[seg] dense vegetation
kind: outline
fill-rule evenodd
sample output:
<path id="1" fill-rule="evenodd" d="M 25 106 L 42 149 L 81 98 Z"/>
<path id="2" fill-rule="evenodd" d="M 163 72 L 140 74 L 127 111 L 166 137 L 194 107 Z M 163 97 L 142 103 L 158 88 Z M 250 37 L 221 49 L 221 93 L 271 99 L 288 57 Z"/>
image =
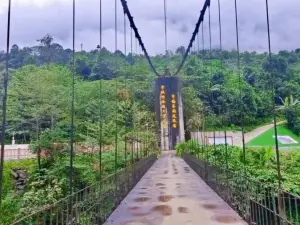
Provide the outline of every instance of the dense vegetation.
<path id="1" fill-rule="evenodd" d="M 299 196 L 300 192 L 300 178 L 298 172 L 300 168 L 300 152 L 296 150 L 285 152 L 280 152 L 281 190 L 278 190 L 279 187 L 276 157 L 275 153 L 272 147 L 250 148 L 246 149 L 245 157 L 241 148 L 232 146 L 219 145 L 213 146 L 203 146 L 193 140 L 181 143 L 176 146 L 177 155 L 181 155 L 184 152 L 191 154 L 200 160 L 201 167 L 195 166 L 202 172 L 200 172 L 208 181 L 215 188 L 221 192 L 224 191 L 223 197 L 233 198 L 230 200 L 234 207 L 242 216 L 249 217 L 249 208 L 252 214 L 255 214 L 255 206 L 250 204 L 246 199 L 251 199 L 251 202 L 258 202 L 272 212 L 275 207 L 279 212 L 283 218 L 287 218 L 291 224 L 300 224 L 299 203 L 294 196 Z M 270 222 L 274 219 L 261 216 L 251 215 L 256 219 L 260 218 L 260 221 Z M 274 205 L 267 203 L 271 197 Z M 279 202 L 283 202 L 280 206 Z M 233 194 L 228 194 L 228 191 Z"/>
<path id="2" fill-rule="evenodd" d="M 262 123 L 271 121 L 273 109 L 272 100 L 272 88 L 274 79 L 275 95 L 275 101 L 278 106 L 283 106 L 279 110 L 287 109 L 282 115 L 290 119 L 289 127 L 294 126 L 297 132 L 298 117 L 293 106 L 297 105 L 300 92 L 300 48 L 293 51 L 281 51 L 273 56 L 270 62 L 267 53 L 247 52 L 241 53 L 241 102 L 240 99 L 239 80 L 237 64 L 237 51 L 223 51 L 213 50 L 211 53 L 207 50 L 192 53 L 180 74 L 182 78 L 186 121 L 191 129 L 199 129 L 199 114 L 204 113 L 207 118 L 207 126 L 219 128 L 225 126 L 233 127 L 241 125 L 240 112 L 244 112 L 243 124 L 248 128 Z M 114 53 L 109 52 L 104 46 L 100 51 L 96 49 L 89 52 L 82 51 L 76 53 L 76 72 L 81 81 L 93 81 L 101 79 L 108 81 L 104 86 L 114 87 L 111 83 L 116 77 L 120 80 L 119 84 L 126 84 L 133 89 L 136 97 L 152 111 L 153 107 L 152 95 L 150 83 L 155 77 L 149 69 L 146 61 L 142 55 L 132 54 L 125 55 L 119 50 Z M 59 69 L 66 70 L 70 65 L 72 51 L 53 42 L 53 38 L 48 35 L 39 40 L 40 45 L 21 49 L 16 45 L 12 46 L 9 64 L 12 71 L 11 76 L 23 66 L 30 65 L 40 67 L 46 64 L 64 65 Z M 175 53 L 168 51 L 169 59 L 168 70 L 171 75 L 177 68 L 185 48 L 180 46 Z M 163 75 L 165 64 L 164 55 L 157 55 L 151 58 L 155 66 Z M 66 76 L 59 76 L 65 84 L 70 86 L 70 82 Z M 4 62 L 5 54 L 0 52 L 0 69 Z M 92 82 L 83 82 L 86 86 L 81 89 L 87 88 L 91 85 L 98 86 Z M 42 81 L 42 77 L 35 82 Z M 60 94 L 67 96 L 66 92 Z M 23 70 L 23 74 L 29 71 Z M 288 109 L 292 105 L 293 110 Z M 222 65 L 220 59 L 222 56 Z"/>
<path id="3" fill-rule="evenodd" d="M 5 162 L 4 206 L 7 217 L 0 220 L 4 224 L 13 219 L 13 210 L 23 207 L 16 216 L 18 217 L 34 210 L 36 206 L 52 203 L 67 194 L 68 157 L 70 130 L 70 117 L 72 82 L 72 50 L 64 48 L 55 42 L 49 34 L 39 40 L 37 46 L 20 48 L 16 45 L 12 46 L 9 59 L 8 117 L 7 136 L 6 142 L 9 143 L 13 135 L 18 143 L 30 143 L 30 148 L 39 155 L 44 154 L 39 160 L 31 160 L 20 162 Z M 156 125 L 154 114 L 154 98 L 152 87 L 155 76 L 149 69 L 146 61 L 142 55 L 132 54 L 124 55 L 121 51 L 109 52 L 105 47 L 88 52 L 84 51 L 76 52 L 75 59 L 75 138 L 76 146 L 75 168 L 78 172 L 75 188 L 79 189 L 94 182 L 99 179 L 98 154 L 100 144 L 106 152 L 103 158 L 105 175 L 113 173 L 113 151 L 116 147 L 116 137 L 119 151 L 119 169 L 124 166 L 124 157 L 125 141 L 143 143 L 143 151 L 157 148 Z M 276 102 L 278 115 L 287 119 L 289 128 L 299 135 L 300 124 L 298 102 L 300 91 L 300 49 L 291 52 L 283 51 L 273 55 L 270 62 L 266 53 L 247 52 L 241 53 L 241 82 L 239 82 L 239 72 L 237 66 L 237 51 L 221 51 L 217 50 L 194 52 L 189 57 L 181 73 L 186 131 L 205 129 L 239 129 L 242 122 L 248 130 L 256 126 L 271 122 L 273 113 L 271 76 L 275 77 Z M 25 190 L 17 192 L 13 189 L 9 170 L 14 167 L 26 168 L 29 173 L 29 181 Z M 179 47 L 175 53 L 168 52 L 169 58 L 168 71 L 172 74 L 179 65 L 185 47 Z M 165 64 L 164 55 L 157 55 L 152 57 L 154 65 L 160 72 L 164 74 Z M 5 63 L 5 53 L 0 51 L 0 70 L 3 70 Z M 37 191 L 41 197 L 37 199 L 32 197 Z M 243 112 L 243 121 L 241 121 L 241 112 Z"/>
<path id="4" fill-rule="evenodd" d="M 246 166 L 243 162 L 243 152 L 241 148 L 228 145 L 227 154 L 226 153 L 225 145 L 217 145 L 215 149 L 213 146 L 206 146 L 205 148 L 193 141 L 188 141 L 177 145 L 176 149 L 177 155 L 181 155 L 182 151 L 193 154 L 213 164 L 225 168 L 228 164 L 228 169 L 237 172 L 243 172 L 246 167 L 247 173 L 247 177 L 261 183 L 272 186 L 278 186 L 278 180 L 276 162 L 276 155 L 271 147 L 261 148 L 247 148 L 246 153 Z M 300 195 L 300 176 L 298 172 L 300 168 L 300 152 L 298 151 L 280 152 L 281 171 L 282 181 L 282 186 L 285 191 Z"/>

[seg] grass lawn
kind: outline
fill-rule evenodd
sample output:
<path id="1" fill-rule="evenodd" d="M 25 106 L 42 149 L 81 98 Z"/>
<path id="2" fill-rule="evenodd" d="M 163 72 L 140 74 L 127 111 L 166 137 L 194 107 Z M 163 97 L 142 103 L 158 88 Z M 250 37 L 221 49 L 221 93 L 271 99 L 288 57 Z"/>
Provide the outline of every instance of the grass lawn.
<path id="1" fill-rule="evenodd" d="M 251 147 L 260 146 L 268 147 L 269 146 L 273 146 L 275 145 L 274 134 L 274 128 L 271 128 L 262 134 L 247 143 L 247 146 Z M 278 135 L 281 136 L 289 136 L 299 143 L 295 144 L 281 144 L 279 141 L 279 146 L 281 147 L 290 146 L 288 147 L 296 146 L 300 146 L 300 137 L 295 134 L 286 127 L 284 125 L 280 125 L 276 128 L 278 128 Z"/>

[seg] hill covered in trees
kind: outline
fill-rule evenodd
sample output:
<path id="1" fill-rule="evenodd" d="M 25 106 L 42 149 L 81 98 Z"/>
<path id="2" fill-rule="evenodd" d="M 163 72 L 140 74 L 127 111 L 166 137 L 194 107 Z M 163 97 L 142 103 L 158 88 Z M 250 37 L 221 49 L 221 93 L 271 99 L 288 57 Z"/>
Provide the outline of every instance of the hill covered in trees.
<path id="1" fill-rule="evenodd" d="M 281 51 L 277 54 L 272 54 L 272 62 L 268 58 L 268 53 L 244 52 L 240 53 L 241 65 L 241 83 L 239 83 L 239 72 L 237 66 L 237 51 L 231 51 L 207 50 L 191 53 L 180 75 L 182 77 L 184 100 L 185 118 L 187 126 L 190 130 L 201 128 L 201 117 L 205 115 L 208 127 L 229 127 L 233 129 L 241 124 L 240 117 L 240 111 L 244 111 L 244 123 L 247 128 L 271 121 L 273 109 L 272 102 L 272 76 L 276 77 L 274 81 L 276 100 L 277 105 L 290 105 L 294 103 L 284 102 L 291 98 L 298 99 L 300 94 L 300 48 L 293 51 Z M 104 47 L 88 52 L 84 51 L 76 52 L 75 58 L 76 86 L 78 101 L 78 107 L 83 102 L 81 110 L 85 110 L 87 104 L 92 106 L 92 102 L 86 102 L 87 92 L 97 88 L 97 81 L 104 80 L 103 88 L 112 87 L 114 80 L 118 79 L 122 88 L 127 85 L 137 102 L 150 112 L 153 112 L 154 104 L 151 84 L 156 76 L 151 72 L 143 55 L 132 53 L 125 55 L 120 51 L 110 52 Z M 10 55 L 9 66 L 11 71 L 9 92 L 14 93 L 14 89 L 18 91 L 23 90 L 29 94 L 43 94 L 53 100 L 44 102 L 57 108 L 50 93 L 30 93 L 29 85 L 39 87 L 40 91 L 46 91 L 42 86 L 49 87 L 57 87 L 59 95 L 56 95 L 54 99 L 60 98 L 60 104 L 68 107 L 66 90 L 71 81 L 72 50 L 64 48 L 55 42 L 49 34 L 38 41 L 37 46 L 20 48 L 16 45 L 12 46 Z M 175 72 L 182 58 L 185 49 L 182 45 L 173 53 L 168 51 L 168 69 L 171 75 Z M 11 118 L 10 127 L 11 132 L 20 132 L 20 123 L 16 121 L 20 114 L 15 109 L 18 101 L 12 99 L 15 95 L 11 94 L 8 103 L 15 113 Z M 152 57 L 154 65 L 160 73 L 164 74 L 165 64 L 165 55 L 157 55 Z M 0 68 L 4 66 L 5 53 L 0 51 Z M 296 115 L 290 115 L 292 120 L 296 123 Z M 42 113 L 51 111 L 48 105 Z M 104 107 L 110 111 L 111 103 Z M 109 88 L 108 92 L 113 96 L 113 90 Z M 242 102 L 240 102 L 240 85 Z M 23 122 L 28 119 L 20 118 Z M 54 93 L 57 90 L 48 90 Z M 52 78 L 46 79 L 46 75 Z M 16 80 L 22 78 L 22 82 Z M 62 112 L 54 112 L 58 115 Z M 113 101 L 113 97 L 108 98 Z"/>
<path id="2" fill-rule="evenodd" d="M 72 82 L 72 51 L 56 43 L 49 34 L 38 41 L 36 46 L 20 48 L 16 45 L 12 46 L 9 57 L 9 80 L 7 110 L 7 144 L 15 136 L 17 143 L 29 143 L 32 151 L 37 152 L 41 149 L 47 149 L 48 157 L 37 164 L 33 161 L 26 161 L 20 166 L 27 168 L 30 173 L 29 183 L 25 190 L 16 193 L 13 189 L 8 170 L 16 166 L 13 162 L 6 165 L 4 192 L 4 206 L 7 217 L 3 218 L 4 224 L 11 222 L 14 218 L 30 213 L 42 205 L 51 204 L 67 194 L 67 183 L 68 147 L 64 145 L 58 149 L 54 144 L 67 143 L 69 137 Z M 286 118 L 290 129 L 299 135 L 300 127 L 298 100 L 300 96 L 300 48 L 293 51 L 281 51 L 273 55 L 270 62 L 267 53 L 245 52 L 240 53 L 241 65 L 239 72 L 237 65 L 237 51 L 204 50 L 191 52 L 181 73 L 185 121 L 187 131 L 206 129 L 240 129 L 242 111 L 244 119 L 243 123 L 248 130 L 256 126 L 271 122 L 274 109 L 273 104 L 272 75 L 274 78 L 276 110 L 279 116 Z M 124 159 L 125 137 L 140 142 L 147 142 L 147 149 L 157 149 L 156 126 L 154 111 L 154 102 L 153 83 L 156 77 L 151 71 L 144 56 L 136 53 L 125 55 L 121 51 L 111 52 L 104 47 L 87 52 L 81 51 L 75 53 L 75 138 L 75 142 L 82 143 L 92 149 L 97 149 L 100 143 L 108 150 L 103 160 L 105 175 L 113 173 L 113 155 L 109 152 L 115 148 L 116 134 L 120 153 L 120 169 L 125 165 Z M 78 173 L 75 188 L 79 189 L 88 185 L 99 179 L 96 155 L 88 156 L 76 157 L 75 168 Z M 171 76 L 180 64 L 185 49 L 182 45 L 174 52 L 168 51 L 168 70 Z M 154 65 L 161 74 L 165 74 L 165 55 L 150 56 Z M 5 69 L 5 53 L 0 51 L 0 72 Z M 99 125 L 101 121 L 103 134 L 99 140 Z M 13 209 L 21 209 L 16 216 Z M 38 189 L 40 198 L 34 198 Z"/>

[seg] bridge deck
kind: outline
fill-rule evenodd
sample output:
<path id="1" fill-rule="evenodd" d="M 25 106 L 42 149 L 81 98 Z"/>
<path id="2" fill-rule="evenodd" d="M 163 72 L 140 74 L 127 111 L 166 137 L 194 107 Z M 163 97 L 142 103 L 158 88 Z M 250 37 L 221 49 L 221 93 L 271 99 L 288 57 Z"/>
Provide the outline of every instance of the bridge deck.
<path id="1" fill-rule="evenodd" d="M 173 153 L 166 153 L 158 160 L 112 214 L 107 221 L 106 225 L 195 225 L 201 224 L 205 225 L 222 224 L 233 224 L 237 225 L 246 224 L 212 189 L 208 187 L 204 181 L 180 158 L 174 156 Z"/>

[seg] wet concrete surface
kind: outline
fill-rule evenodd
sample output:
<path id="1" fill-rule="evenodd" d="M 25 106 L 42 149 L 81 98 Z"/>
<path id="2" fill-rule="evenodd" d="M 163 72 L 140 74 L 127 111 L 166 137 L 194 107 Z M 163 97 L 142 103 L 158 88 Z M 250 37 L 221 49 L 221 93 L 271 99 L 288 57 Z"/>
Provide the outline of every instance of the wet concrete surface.
<path id="1" fill-rule="evenodd" d="M 174 156 L 174 152 L 168 152 L 163 154 L 161 158 L 154 164 L 136 186 L 122 202 L 118 208 L 114 211 L 105 224 L 108 225 L 207 225 L 222 224 L 245 225 L 247 224 L 215 193 L 207 185 L 182 159 Z"/>

